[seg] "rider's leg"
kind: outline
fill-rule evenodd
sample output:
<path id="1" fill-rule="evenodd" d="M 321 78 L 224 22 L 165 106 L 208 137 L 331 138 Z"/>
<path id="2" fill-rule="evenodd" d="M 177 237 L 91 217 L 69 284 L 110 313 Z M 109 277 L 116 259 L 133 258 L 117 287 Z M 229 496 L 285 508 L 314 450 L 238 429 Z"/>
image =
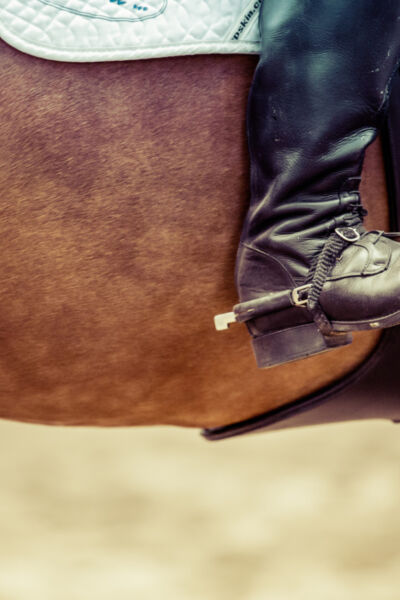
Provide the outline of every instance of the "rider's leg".
<path id="1" fill-rule="evenodd" d="M 366 233 L 362 226 L 362 211 L 358 190 L 364 153 L 379 131 L 388 101 L 390 82 L 397 66 L 400 52 L 400 5 L 398 0 L 333 0 L 269 0 L 263 4 L 260 17 L 262 52 L 249 97 L 248 128 L 251 163 L 251 202 L 244 226 L 238 255 L 236 276 L 241 304 L 235 307 L 234 320 L 247 321 L 259 367 L 266 367 L 314 354 L 351 341 L 350 331 L 391 326 L 400 322 L 400 244 L 376 232 Z"/>

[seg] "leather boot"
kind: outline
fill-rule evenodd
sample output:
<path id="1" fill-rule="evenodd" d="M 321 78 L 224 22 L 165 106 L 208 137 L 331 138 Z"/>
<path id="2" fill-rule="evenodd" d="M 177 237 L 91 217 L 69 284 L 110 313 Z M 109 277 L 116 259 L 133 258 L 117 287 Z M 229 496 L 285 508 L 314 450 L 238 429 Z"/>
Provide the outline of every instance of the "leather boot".
<path id="1" fill-rule="evenodd" d="M 244 225 L 236 264 L 236 280 L 240 301 L 231 312 L 215 317 L 216 329 L 225 329 L 232 321 L 247 322 L 258 366 L 267 367 L 309 356 L 351 342 L 351 331 L 389 327 L 400 322 L 400 244 L 381 231 L 366 231 L 362 223 L 364 214 L 358 191 L 365 149 L 377 136 L 386 112 L 391 80 L 397 68 L 400 54 L 400 0 L 269 0 L 262 5 L 260 17 L 262 52 L 250 92 L 248 108 L 248 134 L 251 165 L 251 201 Z"/>

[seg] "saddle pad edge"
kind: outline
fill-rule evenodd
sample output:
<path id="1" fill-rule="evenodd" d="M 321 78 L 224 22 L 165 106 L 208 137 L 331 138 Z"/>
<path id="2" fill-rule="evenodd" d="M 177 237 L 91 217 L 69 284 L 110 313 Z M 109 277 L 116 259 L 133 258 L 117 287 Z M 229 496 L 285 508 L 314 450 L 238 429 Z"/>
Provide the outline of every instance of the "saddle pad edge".
<path id="1" fill-rule="evenodd" d="M 22 39 L 2 27 L 0 22 L 0 38 L 5 42 L 17 50 L 40 59 L 77 63 L 86 62 L 104 62 L 137 60 L 168 57 L 207 54 L 250 54 L 257 55 L 260 51 L 260 42 L 234 42 L 230 41 L 220 42 L 210 42 L 182 45 L 169 45 L 164 47 L 123 49 L 110 51 L 91 49 L 82 52 L 78 50 L 71 51 L 49 48 L 37 45 Z"/>

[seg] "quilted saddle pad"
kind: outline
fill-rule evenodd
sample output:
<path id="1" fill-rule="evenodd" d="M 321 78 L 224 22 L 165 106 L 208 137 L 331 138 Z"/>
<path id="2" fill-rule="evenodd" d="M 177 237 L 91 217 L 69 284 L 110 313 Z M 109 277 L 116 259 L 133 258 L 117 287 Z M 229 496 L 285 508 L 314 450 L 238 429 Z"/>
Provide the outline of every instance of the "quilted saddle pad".
<path id="1" fill-rule="evenodd" d="M 139 59 L 181 55 L 213 53 L 258 53 L 260 47 L 258 23 L 258 13 L 263 0 L 151 0 L 0 0 L 0 35 L 2 39 L 19 50 L 43 58 L 62 61 L 85 62 Z"/>

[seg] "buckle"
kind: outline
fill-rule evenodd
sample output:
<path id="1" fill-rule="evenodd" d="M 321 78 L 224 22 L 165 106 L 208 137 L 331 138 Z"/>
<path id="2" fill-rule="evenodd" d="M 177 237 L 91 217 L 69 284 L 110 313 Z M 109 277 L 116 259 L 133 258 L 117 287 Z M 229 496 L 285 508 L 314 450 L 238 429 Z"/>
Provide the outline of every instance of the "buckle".
<path id="1" fill-rule="evenodd" d="M 219 314 L 215 316 L 214 317 L 214 321 L 215 329 L 218 331 L 226 330 L 228 329 L 230 324 L 234 323 L 237 321 L 236 314 L 233 312 L 229 312 L 227 313 Z"/>
<path id="2" fill-rule="evenodd" d="M 295 306 L 303 306 L 307 304 L 308 298 L 308 293 L 305 293 L 310 290 L 311 286 L 311 284 L 307 284 L 296 288 L 292 290 L 291 296 L 292 302 Z"/>
<path id="3" fill-rule="evenodd" d="M 337 235 L 345 241 L 350 242 L 348 243 L 353 243 L 359 240 L 361 236 L 360 235 L 360 234 L 355 228 L 351 227 L 339 227 L 334 230 Z"/>

